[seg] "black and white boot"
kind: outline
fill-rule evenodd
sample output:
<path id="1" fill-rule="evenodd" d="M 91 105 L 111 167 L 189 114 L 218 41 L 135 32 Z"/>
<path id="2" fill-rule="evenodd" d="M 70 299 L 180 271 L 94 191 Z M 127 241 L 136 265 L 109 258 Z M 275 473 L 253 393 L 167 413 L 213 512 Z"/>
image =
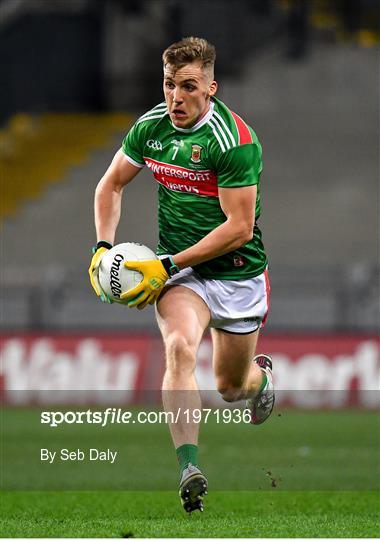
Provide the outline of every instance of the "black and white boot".
<path id="1" fill-rule="evenodd" d="M 208 485 L 207 480 L 199 468 L 189 463 L 187 467 L 183 470 L 180 483 L 179 493 L 184 510 L 189 513 L 193 512 L 195 510 L 203 511 L 203 498 L 207 493 L 207 489 Z"/>

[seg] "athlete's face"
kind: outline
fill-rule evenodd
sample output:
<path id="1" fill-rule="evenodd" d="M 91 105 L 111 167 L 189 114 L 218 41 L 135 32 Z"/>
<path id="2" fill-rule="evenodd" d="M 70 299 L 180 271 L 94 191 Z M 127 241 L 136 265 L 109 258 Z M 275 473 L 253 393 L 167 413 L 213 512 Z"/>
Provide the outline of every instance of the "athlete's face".
<path id="1" fill-rule="evenodd" d="M 170 117 L 174 125 L 181 128 L 190 128 L 205 115 L 209 108 L 210 102 L 210 97 L 216 93 L 217 87 L 216 81 L 212 80 L 212 72 L 208 69 L 203 69 L 200 63 L 194 62 L 175 70 L 171 65 L 167 64 L 164 68 L 164 94 Z"/>

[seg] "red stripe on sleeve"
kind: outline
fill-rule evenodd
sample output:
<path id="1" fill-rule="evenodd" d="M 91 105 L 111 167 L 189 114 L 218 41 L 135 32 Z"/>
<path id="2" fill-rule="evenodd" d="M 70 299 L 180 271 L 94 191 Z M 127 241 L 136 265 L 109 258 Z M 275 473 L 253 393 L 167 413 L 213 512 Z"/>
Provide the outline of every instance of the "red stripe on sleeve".
<path id="1" fill-rule="evenodd" d="M 251 133 L 249 129 L 243 120 L 237 114 L 232 111 L 230 111 L 233 116 L 234 119 L 236 124 L 239 136 L 239 143 L 240 145 L 250 143 L 253 143 Z"/>

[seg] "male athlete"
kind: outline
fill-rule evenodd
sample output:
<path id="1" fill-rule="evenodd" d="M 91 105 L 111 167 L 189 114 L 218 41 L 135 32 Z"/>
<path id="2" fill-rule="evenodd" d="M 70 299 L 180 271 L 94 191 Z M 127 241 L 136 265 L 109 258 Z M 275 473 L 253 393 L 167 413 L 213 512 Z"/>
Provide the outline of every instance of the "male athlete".
<path id="1" fill-rule="evenodd" d="M 95 222 L 98 242 L 89 269 L 92 286 L 103 301 L 110 301 L 99 286 L 98 273 L 99 264 L 105 252 L 112 247 L 120 217 L 122 190 L 146 164 L 151 170 L 158 184 L 159 228 L 158 260 L 140 262 L 128 261 L 125 267 L 141 272 L 143 279 L 139 285 L 122 296 L 130 307 L 144 308 L 148 304 L 156 304 L 157 321 L 165 344 L 166 368 L 162 388 L 164 409 L 169 411 L 202 409 L 194 372 L 198 348 L 205 330 L 210 326 L 213 343 L 213 363 L 218 391 L 227 402 L 246 399 L 253 424 L 261 424 L 271 414 L 274 403 L 271 360 L 264 355 L 254 356 L 260 328 L 265 321 L 269 303 L 269 285 L 267 273 L 267 260 L 257 222 L 260 212 L 259 180 L 262 167 L 260 144 L 253 129 L 216 97 L 217 84 L 214 78 L 215 47 L 203 39 L 190 37 L 173 44 L 163 52 L 165 101 L 141 116 L 130 130 L 96 189 L 95 198 Z M 203 510 L 203 497 L 207 492 L 207 480 L 199 468 L 197 456 L 199 423 L 189 423 L 180 413 L 178 422 L 169 425 L 181 470 L 180 497 L 186 511 Z"/>

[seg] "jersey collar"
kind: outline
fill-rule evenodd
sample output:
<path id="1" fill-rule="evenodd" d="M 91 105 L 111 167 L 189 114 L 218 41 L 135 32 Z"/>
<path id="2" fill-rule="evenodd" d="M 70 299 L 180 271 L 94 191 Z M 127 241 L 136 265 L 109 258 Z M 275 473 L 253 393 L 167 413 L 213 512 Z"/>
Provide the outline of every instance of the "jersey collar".
<path id="1" fill-rule="evenodd" d="M 214 102 L 210 100 L 210 105 L 209 109 L 205 115 L 193 126 L 190 128 L 181 128 L 176 126 L 171 122 L 174 129 L 184 133 L 188 133 L 193 132 L 199 129 L 209 121 L 213 114 L 214 106 Z"/>

